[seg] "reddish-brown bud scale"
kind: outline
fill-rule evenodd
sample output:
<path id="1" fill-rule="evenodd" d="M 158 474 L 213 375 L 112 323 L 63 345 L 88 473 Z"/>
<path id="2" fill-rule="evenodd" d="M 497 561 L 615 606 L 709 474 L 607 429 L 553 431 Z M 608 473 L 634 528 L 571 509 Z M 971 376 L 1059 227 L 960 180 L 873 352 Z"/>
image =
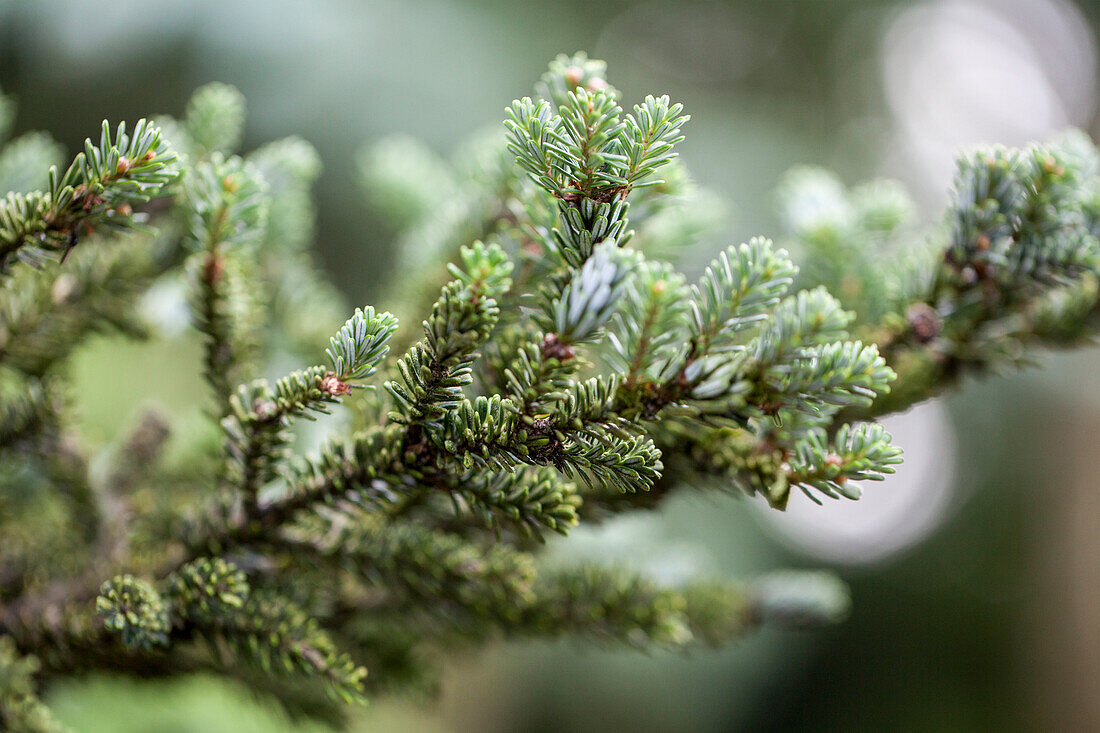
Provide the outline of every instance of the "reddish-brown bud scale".
<path id="1" fill-rule="evenodd" d="M 253 412 L 259 420 L 264 421 L 269 420 L 277 414 L 277 406 L 271 401 L 262 399 L 258 399 L 253 402 L 252 409 Z"/>
<path id="2" fill-rule="evenodd" d="M 320 386 L 320 390 L 334 397 L 342 395 L 350 394 L 352 390 L 351 385 L 339 379 L 335 373 L 330 371 L 325 374 L 322 378 Z"/>
<path id="3" fill-rule="evenodd" d="M 915 303 L 907 310 L 906 317 L 910 331 L 918 342 L 924 344 L 929 343 L 939 334 L 941 327 L 941 320 L 939 314 L 930 305 L 923 303 Z"/>
<path id="4" fill-rule="evenodd" d="M 222 257 L 215 253 L 209 253 L 203 265 L 202 274 L 205 282 L 212 285 L 220 281 L 224 273 L 224 261 Z"/>
<path id="5" fill-rule="evenodd" d="M 553 333 L 549 333 L 544 336 L 541 352 L 545 358 L 552 358 L 562 362 L 572 359 L 575 355 L 575 349 L 571 346 L 561 342 L 557 334 Z"/>

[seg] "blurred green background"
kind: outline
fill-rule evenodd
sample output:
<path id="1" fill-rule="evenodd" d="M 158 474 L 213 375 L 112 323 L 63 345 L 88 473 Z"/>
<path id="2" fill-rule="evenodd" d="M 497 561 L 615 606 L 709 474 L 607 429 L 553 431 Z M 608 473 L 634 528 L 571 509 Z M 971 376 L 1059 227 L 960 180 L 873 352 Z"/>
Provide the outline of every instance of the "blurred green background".
<path id="1" fill-rule="evenodd" d="M 1060 0 L 826 0 L 527 2 L 499 0 L 228 0 L 156 1 L 0 0 L 0 88 L 19 98 L 18 132 L 44 128 L 73 150 L 100 122 L 181 111 L 192 89 L 213 79 L 235 84 L 250 101 L 246 148 L 295 132 L 318 146 L 326 168 L 319 185 L 318 258 L 353 303 L 374 302 L 393 271 L 393 232 L 376 220 L 358 183 L 355 154 L 364 145 L 398 132 L 421 139 L 444 157 L 469 136 L 499 123 L 505 104 L 527 93 L 550 58 L 580 49 L 608 61 L 610 78 L 629 101 L 667 91 L 693 115 L 682 152 L 695 178 L 729 205 L 723 243 L 779 232 L 772 189 L 789 166 L 809 162 L 834 168 L 848 184 L 882 174 L 909 185 L 929 221 L 940 215 L 958 147 L 979 142 L 1024 143 L 1073 124 L 1100 135 L 1097 47 L 1100 2 Z M 1095 477 L 1100 439 L 1100 353 L 1041 356 L 1039 369 L 976 383 L 892 423 L 909 458 L 896 480 L 871 488 L 859 504 L 795 507 L 786 515 L 768 514 L 751 501 L 683 493 L 658 513 L 626 518 L 549 548 L 628 562 L 671 577 L 699 570 L 745 576 L 774 567 L 833 567 L 851 584 L 855 609 L 848 623 L 827 632 L 764 634 L 717 652 L 641 655 L 568 643 L 502 645 L 445 662 L 439 698 L 381 699 L 357 716 L 356 731 L 947 731 L 1100 730 L 1100 479 Z M 321 731 L 287 722 L 276 705 L 209 677 L 167 684 L 99 676 L 58 685 L 49 694 L 61 717 L 80 732 Z M 168 351 L 101 341 L 82 351 L 74 370 L 88 441 L 103 443 L 149 399 L 182 411 L 200 395 L 197 354 L 184 339 Z M 156 381 L 121 402 L 109 398 L 127 376 L 105 368 L 122 358 Z"/>

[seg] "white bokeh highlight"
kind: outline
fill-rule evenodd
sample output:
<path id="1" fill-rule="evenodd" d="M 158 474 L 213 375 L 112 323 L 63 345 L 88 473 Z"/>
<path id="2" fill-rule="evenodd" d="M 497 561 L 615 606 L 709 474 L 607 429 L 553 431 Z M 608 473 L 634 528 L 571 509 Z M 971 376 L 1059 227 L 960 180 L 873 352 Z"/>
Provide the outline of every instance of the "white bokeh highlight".
<path id="1" fill-rule="evenodd" d="M 884 94 L 896 130 L 889 143 L 890 168 L 906 170 L 905 176 L 927 193 L 940 192 L 951 177 L 959 150 L 986 142 L 1016 146 L 1043 139 L 1066 126 L 1086 124 L 1095 110 L 1097 48 L 1079 9 L 1065 0 L 933 0 L 912 6 L 895 17 L 883 33 L 879 52 Z"/>

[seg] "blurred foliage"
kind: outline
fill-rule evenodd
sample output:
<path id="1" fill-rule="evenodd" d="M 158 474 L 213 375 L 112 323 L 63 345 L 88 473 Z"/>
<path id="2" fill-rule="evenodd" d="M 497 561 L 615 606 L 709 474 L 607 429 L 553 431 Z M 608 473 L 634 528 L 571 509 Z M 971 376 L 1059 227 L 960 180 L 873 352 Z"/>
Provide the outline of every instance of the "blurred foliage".
<path id="1" fill-rule="evenodd" d="M 60 721 L 83 733 L 244 733 L 328 733 L 332 729 L 316 723 L 295 723 L 282 714 L 280 707 L 260 698 L 251 698 L 245 689 L 213 677 L 195 677 L 180 681 L 140 682 L 125 678 L 94 676 L 60 685 L 50 699 Z M 119 700 L 127 700 L 125 715 L 120 715 Z"/>

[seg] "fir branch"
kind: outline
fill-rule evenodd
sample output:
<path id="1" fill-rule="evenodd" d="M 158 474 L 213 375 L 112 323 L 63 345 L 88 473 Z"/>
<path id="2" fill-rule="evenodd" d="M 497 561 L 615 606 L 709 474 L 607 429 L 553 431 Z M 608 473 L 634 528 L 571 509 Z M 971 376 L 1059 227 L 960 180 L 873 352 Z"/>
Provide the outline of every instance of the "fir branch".
<path id="1" fill-rule="evenodd" d="M 328 693 L 345 702 L 361 702 L 366 670 L 353 662 L 350 657 L 339 652 L 331 637 L 320 628 L 318 622 L 292 603 L 269 593 L 251 590 L 239 608 L 226 602 L 211 607 L 217 610 L 193 617 L 183 615 L 180 620 L 194 633 L 208 638 L 213 646 L 221 639 L 234 655 L 232 663 L 252 667 L 267 674 L 299 676 L 324 680 Z"/>
<path id="2" fill-rule="evenodd" d="M 272 389 L 264 379 L 241 386 L 230 399 L 229 414 L 221 421 L 225 432 L 228 459 L 226 480 L 243 495 L 247 513 L 254 517 L 259 510 L 258 497 L 261 490 L 275 478 L 279 464 L 285 461 L 291 437 L 289 430 L 293 417 L 308 416 L 310 411 L 325 413 L 328 405 L 337 403 L 340 397 L 363 385 L 352 383 L 370 377 L 389 351 L 387 342 L 397 327 L 396 320 L 388 313 L 376 314 L 371 306 L 364 309 L 358 309 L 333 338 L 327 352 L 332 364 L 331 370 L 319 365 L 293 373 L 279 380 Z"/>
<path id="3" fill-rule="evenodd" d="M 824 408 L 869 407 L 878 396 L 889 392 L 889 385 L 897 376 L 887 365 L 874 345 L 865 346 L 857 342 L 833 342 L 804 351 L 794 363 L 770 368 L 763 378 L 764 389 L 757 393 L 760 403 L 768 406 L 770 412 L 787 409 L 818 415 Z"/>
<path id="4" fill-rule="evenodd" d="M 534 102 L 528 97 L 513 102 L 507 110 L 508 118 L 505 122 L 509 135 L 509 148 L 516 156 L 517 163 L 531 176 L 532 180 L 557 198 L 564 198 L 572 171 L 567 166 L 556 120 L 553 116 L 550 105 L 545 101 Z"/>
<path id="5" fill-rule="evenodd" d="M 611 201 L 598 201 L 587 197 L 574 202 L 558 203 L 559 225 L 544 242 L 552 256 L 556 257 L 566 266 L 574 270 L 581 267 L 591 255 L 597 245 L 605 241 L 615 241 L 619 247 L 625 246 L 633 235 L 633 231 L 626 229 L 628 222 L 627 214 L 629 205 L 625 198 L 617 198 Z"/>
<path id="6" fill-rule="evenodd" d="M 626 177 L 627 161 L 620 138 L 627 127 L 621 120 L 621 109 L 616 102 L 614 95 L 607 90 L 589 91 L 582 86 L 568 93 L 565 103 L 559 109 L 560 118 L 558 142 L 561 146 L 570 187 L 561 196 L 567 200 L 576 197 L 605 201 L 625 191 L 629 181 Z"/>
<path id="7" fill-rule="evenodd" d="M 403 522 L 379 522 L 377 516 L 347 520 L 339 514 L 323 530 L 316 522 L 297 526 L 285 547 L 295 554 L 316 555 L 351 571 L 357 580 L 386 594 L 386 609 L 402 612 L 418 612 L 443 618 L 456 614 L 476 618 L 488 615 L 501 615 L 527 604 L 535 572 L 533 557 L 499 544 L 481 547 L 461 537 L 416 524 Z"/>
<path id="8" fill-rule="evenodd" d="M 250 290 L 250 270 L 255 267 L 255 260 L 244 248 L 261 240 L 267 203 L 264 197 L 264 183 L 255 170 L 238 158 L 226 159 L 215 153 L 208 161 L 201 161 L 188 179 L 186 212 L 190 225 L 192 255 L 190 265 L 193 282 L 193 309 L 198 327 L 206 336 L 206 375 L 220 407 L 225 405 L 232 391 L 232 385 L 239 382 L 256 347 L 257 316 L 259 296 Z"/>
<path id="9" fill-rule="evenodd" d="M 575 364 L 569 364 L 575 355 L 575 350 L 567 344 L 561 345 L 556 336 L 548 335 L 542 338 L 541 344 L 526 344 L 520 347 L 510 365 L 505 368 L 503 375 L 504 386 L 516 405 L 518 414 L 531 416 L 544 415 L 552 409 L 552 405 L 563 397 L 565 389 L 569 387 Z"/>
<path id="10" fill-rule="evenodd" d="M 510 286 L 511 264 L 499 247 L 478 244 L 464 251 L 465 270 L 455 268 L 451 273 L 457 278 L 445 287 L 430 316 L 424 323 L 426 338 L 410 350 L 398 363 L 402 381 L 388 381 L 385 386 L 395 398 L 398 410 L 391 415 L 394 420 L 409 425 L 411 430 L 422 425 L 431 437 L 443 428 L 442 416 L 457 405 L 464 386 L 472 382 L 471 365 L 478 355 L 477 350 L 488 338 L 499 317 L 499 309 L 495 298 Z"/>
<path id="11" fill-rule="evenodd" d="M 641 264 L 637 276 L 631 280 L 608 330 L 608 339 L 613 349 L 610 353 L 611 365 L 615 371 L 624 375 L 623 384 L 628 392 L 640 380 L 660 380 L 668 378 L 667 370 L 671 364 L 678 363 L 686 356 L 683 351 L 688 340 L 686 325 L 686 313 L 690 302 L 683 276 L 673 270 L 671 264 L 645 261 Z"/>
<path id="12" fill-rule="evenodd" d="M 621 250 L 609 242 L 600 245 L 562 289 L 559 296 L 547 305 L 541 320 L 548 332 L 543 336 L 540 351 L 521 347 L 503 376 L 510 393 L 519 405 L 519 413 L 528 417 L 535 417 L 552 410 L 577 367 L 575 347 L 581 343 L 598 339 L 603 327 L 616 313 L 618 302 L 630 285 L 631 280 L 641 258 L 633 253 Z"/>
<path id="13" fill-rule="evenodd" d="M 199 558 L 181 566 L 164 580 L 164 595 L 171 604 L 171 608 L 177 624 L 195 623 L 214 624 L 222 617 L 237 613 L 244 605 L 250 593 L 250 587 L 246 576 L 240 569 L 221 558 Z"/>
<path id="14" fill-rule="evenodd" d="M 417 171 L 370 173 L 400 183 L 388 192 L 409 247 L 413 285 L 400 298 L 408 308 L 431 283 L 437 294 L 420 341 L 386 368 L 396 320 L 369 307 L 358 310 L 329 343 L 330 365 L 305 366 L 274 383 L 248 381 L 265 350 L 323 342 L 338 299 L 319 279 L 303 248 L 313 222 L 308 190 L 320 167 L 315 150 L 292 138 L 232 159 L 243 125 L 243 101 L 233 88 L 217 85 L 199 91 L 182 123 L 164 122 L 188 157 L 178 208 L 187 220 L 199 326 L 207 336 L 207 375 L 219 398 L 225 463 L 218 475 L 208 444 L 180 447 L 182 467 L 153 466 L 164 432 L 118 441 L 148 466 L 131 466 L 112 448 L 108 470 L 91 475 L 67 428 L 63 368 L 75 345 L 96 329 L 141 333 L 134 300 L 157 275 L 176 264 L 171 224 L 163 237 L 83 247 L 65 264 L 13 269 L 0 288 L 0 490 L 6 546 L 0 568 L 0 643 L 0 722 L 45 730 L 24 653 L 38 653 L 58 675 L 89 666 L 166 673 L 208 668 L 266 689 L 295 687 L 294 705 L 314 706 L 321 683 L 342 700 L 363 694 L 363 660 L 382 673 L 377 686 L 411 685 L 431 644 L 461 639 L 570 633 L 638 647 L 725 643 L 760 625 L 803 627 L 836 622 L 848 607 L 845 592 L 828 576 L 780 575 L 745 584 L 703 579 L 667 588 L 636 572 L 608 567 L 537 569 L 529 553 L 539 538 L 616 511 L 653 507 L 683 483 L 757 494 L 783 509 L 795 487 L 813 499 L 858 497 L 860 482 L 883 479 L 901 460 L 883 427 L 851 419 L 921 400 L 968 373 L 1025 361 L 1032 346 L 1078 344 L 1100 326 L 1100 157 L 1082 137 L 1018 151 L 980 151 L 963 158 L 945 234 L 923 246 L 908 228 L 910 205 L 895 184 L 846 189 L 835 178 L 806 170 L 786 181 L 789 225 L 811 264 L 800 276 L 785 250 L 762 238 L 725 250 L 690 289 L 671 264 L 643 258 L 626 246 L 693 237 L 701 225 L 685 209 L 650 231 L 673 195 L 686 190 L 682 165 L 672 163 L 686 117 L 668 97 L 649 97 L 625 117 L 599 63 L 578 55 L 555 60 L 540 86 L 541 101 L 519 100 L 510 109 L 505 141 L 477 147 L 468 166 L 419 161 L 442 176 L 439 190 L 416 188 Z M 35 260 L 66 249 L 68 233 L 131 214 L 121 207 L 165 188 L 170 171 L 119 158 L 108 139 L 48 192 L 7 200 L 34 204 L 17 224 L 47 227 L 49 247 L 22 235 L 3 258 Z M 385 392 L 364 392 L 355 429 L 337 428 L 313 459 L 292 450 L 292 421 L 326 411 L 378 369 L 395 369 Z M 88 552 L 76 559 L 56 538 L 74 536 Z M 627 198 L 642 226 L 632 242 Z M 440 292 L 442 261 L 455 260 Z M 199 516 L 184 520 L 190 503 L 202 503 Z"/>
<path id="15" fill-rule="evenodd" d="M 569 346 L 596 338 L 602 326 L 608 322 L 615 313 L 619 300 L 638 265 L 639 258 L 632 253 L 619 249 L 614 243 L 608 242 L 595 248 L 592 254 L 565 287 L 560 298 L 556 301 L 552 309 L 554 334 L 558 345 Z"/>
<path id="16" fill-rule="evenodd" d="M 709 266 L 697 285 L 693 286 L 692 315 L 690 337 L 696 353 L 705 354 L 723 347 L 744 330 L 758 324 L 786 292 L 797 272 L 785 250 L 775 250 L 770 239 L 754 238 L 749 243 L 727 249 Z"/>
<path id="17" fill-rule="evenodd" d="M 400 426 L 392 425 L 384 428 L 361 432 L 346 440 L 338 439 L 327 442 L 316 459 L 300 461 L 291 466 L 290 489 L 286 494 L 261 503 L 256 524 L 240 522 L 200 534 L 200 546 L 227 542 L 234 543 L 260 538 L 284 525 L 302 510 L 344 500 L 365 508 L 391 506 L 413 489 L 413 482 L 419 476 L 415 466 L 404 466 L 404 429 Z"/>
<path id="18" fill-rule="evenodd" d="M 660 451 L 650 439 L 645 437 L 634 437 L 624 440 L 610 441 L 598 436 L 577 433 L 569 442 L 562 442 L 553 434 L 534 442 L 534 448 L 547 455 L 547 460 L 568 476 L 578 475 L 589 485 L 607 487 L 624 493 L 648 490 L 659 477 L 663 468 Z M 540 445 L 541 440 L 545 440 L 545 445 Z"/>
<path id="19" fill-rule="evenodd" d="M 916 258 L 902 262 L 895 277 L 903 286 L 896 312 L 885 315 L 879 325 L 879 349 L 900 376 L 889 398 L 877 400 L 871 409 L 846 413 L 844 419 L 898 410 L 937 393 L 967 374 L 981 374 L 999 366 L 1020 363 L 1024 346 L 1069 344 L 1093 327 L 1097 310 L 1089 293 L 1098 268 L 1097 209 L 1091 194 L 1097 179 L 1097 153 L 1090 142 L 1072 134 L 1048 145 L 1035 145 L 1023 150 L 981 149 L 959 158 L 954 200 L 947 213 L 950 230 L 945 242 L 934 242 Z"/>
<path id="20" fill-rule="evenodd" d="M 355 314 L 347 321 L 338 334 L 331 339 L 330 346 L 326 351 L 332 363 L 332 374 L 338 382 L 343 383 L 362 380 L 368 378 L 376 372 L 378 366 L 390 351 L 387 343 L 397 328 L 397 321 L 390 313 L 382 313 L 376 316 L 373 307 L 368 306 L 364 309 L 356 309 Z"/>
<path id="21" fill-rule="evenodd" d="M 563 481 L 551 470 L 503 471 L 487 477 L 479 471 L 463 477 L 457 484 L 454 495 L 465 504 L 465 511 L 472 513 L 486 526 L 498 533 L 505 526 L 518 530 L 522 536 L 541 538 L 541 533 L 546 530 L 564 535 L 578 523 L 577 509 L 582 501 L 571 484 Z"/>
<path id="22" fill-rule="evenodd" d="M 648 95 L 642 105 L 634 105 L 634 114 L 628 114 L 626 118 L 627 143 L 626 147 L 627 169 L 625 177 L 627 185 L 633 188 L 659 185 L 664 182 L 654 178 L 653 174 L 676 157 L 674 146 L 685 138 L 680 133 L 680 128 L 690 119 L 690 115 L 682 115 L 683 105 L 679 103 L 671 104 L 668 96 L 655 97 Z"/>
<path id="23" fill-rule="evenodd" d="M 848 481 L 874 480 L 879 482 L 894 471 L 893 466 L 901 462 L 901 450 L 889 444 L 890 435 L 878 423 L 862 423 L 854 425 L 843 424 L 839 427 L 830 445 L 823 430 L 813 431 L 798 443 L 794 454 L 789 459 L 788 479 L 791 484 L 800 486 L 811 499 L 820 503 L 806 488 L 812 488 L 831 498 L 859 498 L 860 490 Z"/>
<path id="24" fill-rule="evenodd" d="M 129 135 L 125 124 L 120 124 L 113 135 L 108 123 L 104 121 L 98 147 L 86 139 L 84 152 L 78 154 L 64 174 L 59 175 L 57 168 L 50 167 L 47 190 L 23 194 L 9 193 L 0 203 L 0 274 L 6 273 L 17 259 L 39 267 L 52 255 L 66 255 L 84 237 L 96 230 L 126 229 L 145 218 L 140 214 L 135 215 L 133 208 L 161 194 L 177 174 L 173 166 L 176 156 L 161 139 L 159 128 L 141 119 Z"/>
<path id="25" fill-rule="evenodd" d="M 545 635 L 566 633 L 580 634 L 598 641 L 610 641 L 638 647 L 654 644 L 677 647 L 689 644 L 692 636 L 683 598 L 643 577 L 624 570 L 592 565 L 541 574 L 535 587 L 535 601 L 525 610 L 516 630 L 520 633 Z"/>
<path id="26" fill-rule="evenodd" d="M 117 634 L 126 646 L 141 649 L 167 645 L 170 626 L 169 610 L 158 592 L 148 583 L 131 575 L 124 575 L 105 582 L 96 601 L 96 609 L 108 631 Z"/>
<path id="27" fill-rule="evenodd" d="M 447 426 L 444 448 L 468 468 L 479 465 L 494 470 L 512 472 L 518 464 L 554 467 L 569 477 L 578 476 L 588 484 L 605 486 L 622 492 L 647 490 L 661 471 L 660 452 L 649 439 L 635 435 L 630 423 L 611 414 L 611 404 L 616 384 L 594 379 L 574 393 L 565 392 L 561 403 L 552 407 L 549 415 L 537 417 L 522 414 L 509 400 L 479 398 L 474 402 L 463 402 Z"/>

